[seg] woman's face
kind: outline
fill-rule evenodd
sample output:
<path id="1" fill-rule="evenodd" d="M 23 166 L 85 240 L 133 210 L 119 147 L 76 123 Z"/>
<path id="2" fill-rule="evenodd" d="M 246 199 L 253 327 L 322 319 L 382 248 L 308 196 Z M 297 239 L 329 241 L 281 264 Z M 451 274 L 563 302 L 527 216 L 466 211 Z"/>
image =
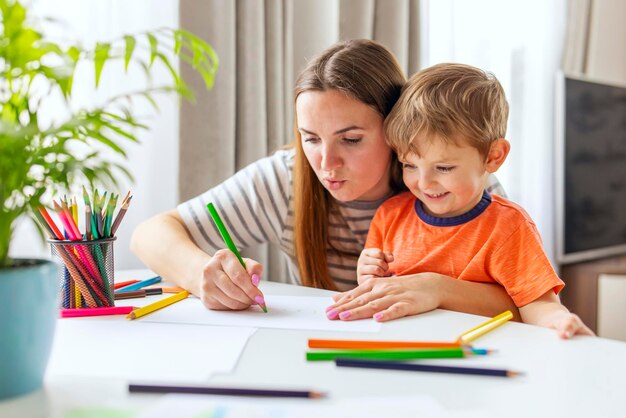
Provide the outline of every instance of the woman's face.
<path id="1" fill-rule="evenodd" d="M 322 92 L 316 91 L 301 93 L 296 100 L 296 108 L 298 127 L 301 136 L 302 146 L 307 159 L 320 181 L 333 197 L 340 201 L 366 200 L 368 201 L 380 199 L 391 191 L 389 184 L 390 173 L 389 167 L 391 160 L 392 150 L 386 145 L 383 130 L 383 118 L 371 107 L 335 89 Z"/>

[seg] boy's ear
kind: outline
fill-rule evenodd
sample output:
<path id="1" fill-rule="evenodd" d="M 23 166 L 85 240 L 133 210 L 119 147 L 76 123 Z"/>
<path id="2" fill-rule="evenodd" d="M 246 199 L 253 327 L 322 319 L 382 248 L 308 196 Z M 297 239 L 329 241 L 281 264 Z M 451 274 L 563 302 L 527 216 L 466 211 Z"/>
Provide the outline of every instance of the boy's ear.
<path id="1" fill-rule="evenodd" d="M 499 138 L 491 144 L 490 150 L 485 163 L 486 169 L 489 173 L 493 173 L 497 171 L 506 159 L 510 150 L 510 144 L 507 140 L 503 138 Z"/>

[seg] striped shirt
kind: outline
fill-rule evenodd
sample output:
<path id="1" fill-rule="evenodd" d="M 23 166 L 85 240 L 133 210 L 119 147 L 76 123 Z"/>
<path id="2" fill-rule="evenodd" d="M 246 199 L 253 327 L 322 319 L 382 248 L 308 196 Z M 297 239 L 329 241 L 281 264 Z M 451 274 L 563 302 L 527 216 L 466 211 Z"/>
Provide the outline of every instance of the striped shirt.
<path id="1" fill-rule="evenodd" d="M 223 241 L 206 208 L 207 202 L 213 202 L 238 249 L 262 243 L 270 243 L 278 246 L 286 256 L 289 279 L 285 281 L 295 284 L 301 283 L 294 250 L 293 183 L 294 150 L 279 150 L 271 156 L 258 160 L 238 172 L 228 179 L 198 196 L 180 204 L 177 209 L 195 243 L 209 255 L 224 247 Z M 348 290 L 356 287 L 356 268 L 358 257 L 364 247 L 371 220 L 377 209 L 391 194 L 376 201 L 336 202 L 336 209 L 329 214 L 329 242 L 327 246 L 327 260 L 330 275 L 340 290 Z M 491 176 L 488 191 L 493 194 L 505 195 L 495 176 Z M 344 254 L 340 255 L 332 248 L 340 248 Z"/>

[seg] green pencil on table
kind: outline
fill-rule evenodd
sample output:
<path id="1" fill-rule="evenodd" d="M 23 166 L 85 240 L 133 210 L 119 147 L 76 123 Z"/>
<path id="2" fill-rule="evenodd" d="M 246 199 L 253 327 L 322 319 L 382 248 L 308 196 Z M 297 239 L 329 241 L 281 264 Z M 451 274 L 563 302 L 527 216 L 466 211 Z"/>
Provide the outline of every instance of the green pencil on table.
<path id="1" fill-rule="evenodd" d="M 207 203 L 207 208 L 213 220 L 221 235 L 223 240 L 226 245 L 235 255 L 238 259 L 242 266 L 245 268 L 245 263 L 242 258 L 230 235 L 227 230 L 215 208 L 212 202 Z M 259 307 L 265 312 L 267 313 L 268 311 L 265 303 L 259 303 Z"/>
<path id="2" fill-rule="evenodd" d="M 420 359 L 447 358 L 461 358 L 473 355 L 484 355 L 488 354 L 488 350 L 481 349 L 477 350 L 458 347 L 453 348 L 439 348 L 408 350 L 404 349 L 396 350 L 343 350 L 321 351 L 310 351 L 306 352 L 306 357 L 307 361 L 330 361 L 342 358 L 391 359 L 397 360 Z"/>

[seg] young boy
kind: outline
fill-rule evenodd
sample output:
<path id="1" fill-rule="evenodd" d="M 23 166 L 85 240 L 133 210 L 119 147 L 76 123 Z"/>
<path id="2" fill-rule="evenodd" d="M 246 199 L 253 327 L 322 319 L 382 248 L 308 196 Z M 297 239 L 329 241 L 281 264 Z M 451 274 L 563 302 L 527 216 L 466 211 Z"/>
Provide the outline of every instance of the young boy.
<path id="1" fill-rule="evenodd" d="M 533 222 L 526 212 L 514 203 L 485 191 L 487 177 L 503 164 L 511 147 L 505 137 L 508 114 L 508 107 L 502 87 L 492 75 L 473 67 L 457 64 L 440 64 L 421 71 L 410 79 L 385 124 L 386 138 L 403 165 L 403 180 L 410 191 L 391 198 L 380 207 L 372 221 L 365 247 L 359 259 L 357 272 L 359 284 L 375 277 L 433 272 L 468 281 L 498 283 L 504 287 L 518 308 L 523 322 L 555 328 L 563 339 L 576 334 L 594 335 L 577 317 L 560 304 L 557 294 L 565 286 L 553 269 L 543 250 L 541 239 Z M 357 319 L 340 307 L 339 319 Z M 375 314 L 374 319 L 383 320 L 382 314 Z M 411 291 L 407 284 L 405 292 Z"/>

